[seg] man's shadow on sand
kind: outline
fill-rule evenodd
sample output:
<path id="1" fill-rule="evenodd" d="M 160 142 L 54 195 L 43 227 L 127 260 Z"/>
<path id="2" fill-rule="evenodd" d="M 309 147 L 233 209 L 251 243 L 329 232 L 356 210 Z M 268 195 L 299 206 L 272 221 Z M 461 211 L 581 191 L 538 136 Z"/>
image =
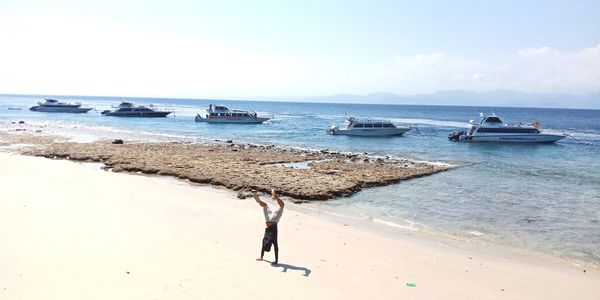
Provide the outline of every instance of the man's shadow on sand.
<path id="1" fill-rule="evenodd" d="M 312 271 L 309 269 L 305 267 L 301 267 L 287 264 L 277 263 L 279 264 L 274 264 L 270 261 L 266 260 L 263 260 L 268 263 L 273 267 L 276 268 L 281 268 L 283 269 L 282 272 L 287 272 L 289 268 L 291 270 L 303 271 L 304 272 L 303 276 L 308 277 Z"/>

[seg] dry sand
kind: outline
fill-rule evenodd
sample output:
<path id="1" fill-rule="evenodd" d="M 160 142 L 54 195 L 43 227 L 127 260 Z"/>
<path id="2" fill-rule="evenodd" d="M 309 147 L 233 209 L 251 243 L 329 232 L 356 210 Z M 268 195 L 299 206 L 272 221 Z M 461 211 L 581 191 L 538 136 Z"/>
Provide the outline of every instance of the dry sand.
<path id="1" fill-rule="evenodd" d="M 281 265 L 273 267 L 268 262 L 257 262 L 264 225 L 260 208 L 251 200 L 236 200 L 230 192 L 181 184 L 155 178 L 95 170 L 72 162 L 0 153 L 0 295 L 0 299 L 253 299 L 261 298 L 328 299 L 597 299 L 600 294 L 600 278 L 596 269 L 585 272 L 580 268 L 531 256 L 517 257 L 489 250 L 464 250 L 430 240 L 424 241 L 399 236 L 392 238 L 303 212 L 288 202 L 279 228 Z M 408 282 L 415 283 L 417 287 L 407 287 Z M 272 259 L 271 252 L 264 258 Z"/>

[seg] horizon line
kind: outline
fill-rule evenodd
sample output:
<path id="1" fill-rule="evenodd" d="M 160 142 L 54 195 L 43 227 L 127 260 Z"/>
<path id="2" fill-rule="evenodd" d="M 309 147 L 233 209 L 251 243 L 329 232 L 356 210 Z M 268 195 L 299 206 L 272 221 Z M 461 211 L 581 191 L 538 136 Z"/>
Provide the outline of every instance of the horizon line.
<path id="1" fill-rule="evenodd" d="M 597 108 L 589 107 L 585 108 L 581 107 L 536 106 L 487 105 L 483 104 L 479 105 L 455 104 L 425 103 L 393 103 L 394 100 L 372 100 L 377 102 L 372 103 L 335 101 L 329 102 L 319 101 L 319 99 L 346 95 L 351 96 L 366 97 L 372 94 L 392 94 L 403 97 L 412 96 L 434 95 L 437 93 L 447 91 L 460 91 L 481 94 L 486 92 L 481 92 L 457 89 L 453 90 L 442 90 L 431 93 L 413 94 L 399 94 L 383 92 L 379 93 L 371 93 L 363 95 L 353 94 L 337 94 L 326 96 L 292 97 L 281 97 L 279 101 L 276 97 L 264 97 L 264 99 L 259 99 L 235 98 L 231 99 L 219 98 L 191 98 L 169 97 L 143 96 L 118 96 L 96 95 L 72 95 L 50 94 L 31 94 L 9 93 L 0 93 L 0 96 L 33 97 L 38 97 L 42 98 L 49 97 L 82 98 L 109 98 L 117 100 L 130 99 L 145 99 L 168 100 L 201 101 L 213 100 L 218 101 L 264 102 L 297 103 L 304 103 L 337 104 L 360 105 L 388 105 L 421 106 L 458 107 L 485 107 L 508 108 L 530 108 L 553 109 L 590 110 L 600 110 L 600 106 Z M 521 93 L 530 95 L 530 93 L 513 90 L 492 90 L 487 92 L 501 91 L 507 91 Z M 562 95 L 560 94 L 542 94 L 545 95 Z"/>

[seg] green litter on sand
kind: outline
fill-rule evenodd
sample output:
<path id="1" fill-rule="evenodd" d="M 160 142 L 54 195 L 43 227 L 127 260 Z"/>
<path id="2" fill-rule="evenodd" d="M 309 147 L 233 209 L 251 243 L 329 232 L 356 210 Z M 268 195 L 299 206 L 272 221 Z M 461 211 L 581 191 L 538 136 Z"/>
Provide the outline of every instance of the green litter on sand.
<path id="1" fill-rule="evenodd" d="M 409 283 L 411 282 L 405 284 L 409 287 L 416 287 L 416 284 L 414 283 Z"/>

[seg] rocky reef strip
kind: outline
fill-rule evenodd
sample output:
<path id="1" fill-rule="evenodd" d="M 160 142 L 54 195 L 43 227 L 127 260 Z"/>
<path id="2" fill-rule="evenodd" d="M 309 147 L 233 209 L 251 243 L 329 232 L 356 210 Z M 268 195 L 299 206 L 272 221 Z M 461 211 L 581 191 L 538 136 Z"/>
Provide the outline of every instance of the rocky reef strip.
<path id="1" fill-rule="evenodd" d="M 279 191 L 282 195 L 301 200 L 325 200 L 337 197 L 349 196 L 367 187 L 387 185 L 413 178 L 434 174 L 449 169 L 449 166 L 419 163 L 404 159 L 376 158 L 367 155 L 342 153 L 325 150 L 315 151 L 248 144 L 236 144 L 231 141 L 218 144 L 207 144 L 148 142 L 123 142 L 103 141 L 90 143 L 50 142 L 48 137 L 42 138 L 20 134 L 2 134 L 0 138 L 3 142 L 28 142 L 35 145 L 19 150 L 21 154 L 45 157 L 104 163 L 107 168 L 115 172 L 136 172 L 171 176 L 197 183 L 202 183 L 220 186 L 237 191 L 240 198 L 247 196 L 251 190 L 266 192 L 273 188 Z M 282 163 L 297 163 L 307 161 L 309 168 L 296 168 L 278 165 Z"/>

